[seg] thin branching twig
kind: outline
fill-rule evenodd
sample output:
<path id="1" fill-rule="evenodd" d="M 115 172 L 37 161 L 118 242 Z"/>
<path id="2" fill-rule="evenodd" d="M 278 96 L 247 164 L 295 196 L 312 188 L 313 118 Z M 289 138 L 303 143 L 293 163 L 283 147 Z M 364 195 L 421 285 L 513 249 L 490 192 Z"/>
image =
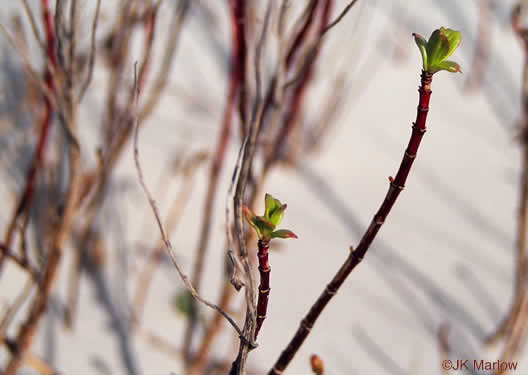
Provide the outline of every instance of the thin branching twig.
<path id="1" fill-rule="evenodd" d="M 133 116 L 134 120 L 134 160 L 139 181 L 143 191 L 145 194 L 155 217 L 165 247 L 180 277 L 188 290 L 196 300 L 197 300 L 210 308 L 215 310 L 224 316 L 237 332 L 241 335 L 242 332 L 234 320 L 224 311 L 219 307 L 203 298 L 195 289 L 189 280 L 188 276 L 184 273 L 177 260 L 177 256 L 167 236 L 159 215 L 156 203 L 147 187 L 145 183 L 141 166 L 139 160 L 138 137 L 139 128 L 138 123 L 137 103 L 139 94 L 138 89 L 137 79 L 135 76 L 134 112 Z"/>
<path id="2" fill-rule="evenodd" d="M 88 71 L 86 79 L 81 87 L 80 92 L 78 97 L 79 103 L 83 98 L 92 80 L 95 58 L 96 48 L 96 33 L 99 17 L 100 10 L 101 0 L 97 0 L 96 10 L 92 25 L 91 32 L 91 40 L 89 56 L 88 63 Z"/>

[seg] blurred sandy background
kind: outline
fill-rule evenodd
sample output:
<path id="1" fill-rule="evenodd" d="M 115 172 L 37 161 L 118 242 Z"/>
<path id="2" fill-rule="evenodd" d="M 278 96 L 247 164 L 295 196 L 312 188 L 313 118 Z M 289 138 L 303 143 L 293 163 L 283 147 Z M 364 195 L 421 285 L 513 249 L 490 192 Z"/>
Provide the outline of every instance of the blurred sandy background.
<path id="1" fill-rule="evenodd" d="M 348 246 L 355 246 L 387 191 L 387 176 L 395 174 L 408 139 L 416 109 L 421 59 L 410 33 L 417 32 L 427 37 L 435 27 L 444 26 L 462 31 L 463 41 L 455 55 L 464 74 L 440 73 L 434 77 L 427 133 L 405 188 L 364 262 L 356 269 L 320 319 L 288 370 L 287 374 L 309 374 L 309 354 L 318 353 L 325 361 L 328 374 L 441 374 L 437 337 L 439 326 L 448 323 L 454 359 L 497 359 L 502 345 L 487 350 L 481 343 L 508 311 L 511 302 L 521 149 L 515 138 L 520 114 L 520 88 L 523 53 L 509 23 L 513 1 L 495 1 L 489 25 L 489 59 L 484 67 L 482 86 L 468 91 L 478 33 L 479 1 L 439 0 L 361 1 L 327 37 L 305 110 L 305 118 L 317 119 L 321 98 L 331 90 L 336 71 L 342 72 L 347 90 L 344 108 L 318 154 L 302 159 L 297 168 L 276 168 L 263 188 L 289 205 L 283 226 L 295 231 L 300 239 L 287 241 L 271 254 L 272 290 L 267 318 L 259 338 L 259 348 L 250 354 L 249 366 L 262 372 L 270 367 L 298 327 L 299 321 L 348 254 Z M 98 220 L 106 229 L 107 264 L 99 278 L 84 272 L 81 282 L 79 313 L 74 331 L 65 333 L 60 318 L 72 253 L 66 251 L 52 301 L 32 350 L 65 374 L 181 374 L 181 364 L 178 358 L 153 348 L 142 336 L 131 334 L 128 309 L 137 271 L 145 258 L 141 254 L 159 237 L 156 226 L 138 182 L 129 145 L 112 180 L 113 189 Z M 218 25 L 207 25 L 199 12 L 191 12 L 184 29 L 165 95 L 153 116 L 144 124 L 140 133 L 141 158 L 147 182 L 156 195 L 156 185 L 178 152 L 214 149 L 222 115 L 227 79 L 230 33 L 227 8 L 222 1 L 205 0 L 217 16 Z M 0 40 L 0 161 L 2 202 L 1 227 L 5 226 L 19 191 L 35 137 L 32 121 L 20 113 L 13 122 L 11 107 L 25 95 L 17 90 L 23 72 L 17 55 L 3 36 Z M 144 310 L 143 329 L 160 336 L 177 347 L 181 344 L 184 320 L 174 309 L 171 299 L 183 286 L 169 261 L 157 272 Z M 224 202 L 241 139 L 234 137 L 222 173 L 203 289 L 204 296 L 215 301 L 220 291 L 224 246 Z M 201 168 L 183 218 L 170 238 L 185 268 L 190 269 L 199 229 L 208 171 Z M 103 98 L 97 93 L 107 82 L 100 64 L 81 110 L 79 126 L 83 139 L 83 160 L 94 164 L 97 133 Z M 12 265 L 3 272 L 0 287 L 0 304 L 13 298 L 23 285 L 24 276 Z M 214 347 L 219 357 L 231 355 L 235 346 L 230 329 L 226 329 Z M 12 13 L 22 11 L 18 1 L 1 0 L 0 22 L 8 27 Z M 168 178 L 166 198 L 155 196 L 163 214 L 182 181 Z M 93 13 L 92 0 L 82 6 L 87 30 Z M 186 94 L 198 98 L 207 111 L 194 109 Z M 160 12 L 159 33 L 169 24 L 168 12 Z M 528 363 L 522 355 L 516 374 L 528 372 Z M 336 1 L 335 13 L 346 5 L 346 1 Z M 206 317 L 213 312 L 203 309 Z"/>

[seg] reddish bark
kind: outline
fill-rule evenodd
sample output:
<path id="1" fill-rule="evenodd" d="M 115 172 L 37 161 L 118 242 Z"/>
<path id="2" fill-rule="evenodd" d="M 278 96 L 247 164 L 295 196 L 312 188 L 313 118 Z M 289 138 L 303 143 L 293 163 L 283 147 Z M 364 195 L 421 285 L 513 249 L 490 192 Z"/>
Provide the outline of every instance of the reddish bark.
<path id="1" fill-rule="evenodd" d="M 280 158 L 281 149 L 294 127 L 301 110 L 303 101 L 306 93 L 306 90 L 313 76 L 314 65 L 320 50 L 322 43 L 319 42 L 314 52 L 313 56 L 308 56 L 307 66 L 301 74 L 299 81 L 296 85 L 293 93 L 291 97 L 289 106 L 286 113 L 284 122 L 277 137 L 277 140 L 271 157 L 276 158 Z M 319 33 L 320 38 L 329 23 L 331 11 L 333 6 L 333 0 L 327 0 L 320 14 Z M 292 58 L 303 39 L 297 40 L 302 35 L 305 39 L 307 30 L 303 30 L 299 34 L 294 44 L 289 52 L 286 62 L 288 68 L 292 63 Z M 309 17 L 313 17 L 313 12 L 311 12 Z M 311 22 L 304 25 L 306 26 L 311 24 Z M 317 4 L 316 0 L 314 3 Z"/>
<path id="2" fill-rule="evenodd" d="M 34 194 L 36 174 L 38 169 L 42 162 L 53 117 L 53 109 L 50 100 L 44 96 L 44 111 L 43 116 L 40 122 L 40 131 L 34 155 L 30 166 L 27 172 L 23 191 L 19 199 L 7 231 L 5 239 L 5 245 L 10 248 L 13 235 L 18 219 L 24 212 L 28 212 L 31 208 Z M 56 54 L 55 49 L 56 41 L 54 23 L 49 6 L 49 0 L 41 0 L 42 14 L 43 21 L 46 38 L 46 68 L 44 74 L 44 83 L 52 94 L 55 90 L 54 84 L 49 66 L 56 68 Z M 3 257 L 0 256 L 0 267 L 3 262 Z"/>
<path id="3" fill-rule="evenodd" d="M 269 294 L 270 294 L 270 278 L 271 268 L 269 264 L 269 241 L 258 240 L 258 254 L 260 279 L 259 292 L 257 306 L 257 316 L 255 334 L 255 339 L 256 339 L 266 317 Z"/>
<path id="4" fill-rule="evenodd" d="M 419 102 L 416 119 L 413 125 L 410 139 L 402 161 L 395 178 L 389 177 L 390 183 L 389 189 L 383 202 L 363 236 L 356 250 L 351 251 L 348 257 L 326 288 L 313 305 L 302 321 L 296 333 L 271 370 L 267 375 L 280 375 L 286 368 L 291 361 L 302 344 L 309 334 L 317 319 L 328 303 L 338 290 L 355 267 L 360 263 L 367 252 L 375 237 L 388 215 L 398 196 L 403 189 L 408 175 L 416 156 L 422 137 L 426 130 L 426 122 L 431 92 L 430 88 L 432 79 L 431 75 L 422 72 L 421 79 Z"/>

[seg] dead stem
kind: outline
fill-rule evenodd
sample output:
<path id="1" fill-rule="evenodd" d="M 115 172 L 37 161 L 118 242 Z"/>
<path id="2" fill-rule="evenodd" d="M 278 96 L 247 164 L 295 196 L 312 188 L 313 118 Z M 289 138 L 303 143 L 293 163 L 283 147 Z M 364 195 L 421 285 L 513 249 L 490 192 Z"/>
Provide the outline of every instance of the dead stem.
<path id="1" fill-rule="evenodd" d="M 158 74 L 153 84 L 150 95 L 145 101 L 145 103 L 140 111 L 139 118 L 140 123 L 151 114 L 156 106 L 167 83 L 167 77 L 171 69 L 174 60 L 174 56 L 180 37 L 182 27 L 188 13 L 190 6 L 191 0 L 185 0 L 180 2 L 173 17 L 173 20 L 170 26 L 170 33 L 162 60 L 161 66 Z"/>
<path id="2" fill-rule="evenodd" d="M 33 267 L 28 261 L 27 257 L 20 256 L 3 244 L 0 244 L 0 253 L 3 257 L 11 260 L 18 265 L 21 269 L 25 271 L 36 281 L 38 277 L 38 270 Z"/>
<path id="3" fill-rule="evenodd" d="M 34 286 L 38 280 L 35 278 L 26 281 L 22 290 L 17 296 L 14 301 L 7 309 L 0 322 L 0 332 L 6 332 L 8 327 L 13 321 L 17 313 L 29 297 L 31 293 Z"/>
<path id="4" fill-rule="evenodd" d="M 97 0 L 96 10 L 92 25 L 91 32 L 91 40 L 89 56 L 88 61 L 88 73 L 86 78 L 80 89 L 78 97 L 78 101 L 81 102 L 92 80 L 95 58 L 96 48 L 96 32 L 99 18 L 100 10 L 101 0 Z"/>
<path id="5" fill-rule="evenodd" d="M 240 344 L 238 356 L 233 363 L 230 371 L 230 375 L 236 375 L 243 374 L 245 370 L 245 365 L 249 351 L 255 347 L 253 341 L 256 327 L 255 288 L 255 284 L 245 239 L 245 234 L 242 216 L 242 207 L 250 170 L 256 150 L 256 142 L 262 122 L 264 111 L 261 95 L 261 66 L 262 62 L 261 55 L 264 44 L 271 13 L 271 3 L 269 3 L 267 9 L 259 39 L 256 46 L 254 63 L 255 69 L 256 95 L 252 117 L 252 122 L 248 134 L 240 168 L 240 175 L 236 185 L 235 194 L 233 201 L 234 205 L 235 227 L 235 231 L 239 248 L 239 256 L 244 269 L 245 277 L 247 281 L 245 290 L 246 302 L 246 315 L 243 333 L 240 338 Z"/>
<path id="6" fill-rule="evenodd" d="M 204 299 L 195 289 L 189 280 L 188 276 L 183 271 L 179 265 L 177 260 L 177 256 L 167 236 L 161 221 L 155 200 L 154 200 L 149 191 L 144 180 L 143 174 L 139 160 L 138 137 L 139 128 L 137 108 L 138 94 L 138 82 L 136 77 L 134 88 L 135 95 L 133 116 L 134 122 L 134 160 L 139 181 L 155 217 L 165 247 L 180 277 L 189 291 L 195 299 L 207 306 L 217 311 L 225 317 L 237 332 L 241 335 L 243 333 L 233 319 L 224 311 L 216 305 Z"/>
<path id="7" fill-rule="evenodd" d="M 267 155 L 266 166 L 281 158 L 281 152 L 288 138 L 289 133 L 296 127 L 297 120 L 300 113 L 304 97 L 309 83 L 313 77 L 314 63 L 319 53 L 322 42 L 322 37 L 330 16 L 333 4 L 333 0 L 326 0 L 320 16 L 320 21 L 317 41 L 313 44 L 306 42 L 307 54 L 305 58 L 301 60 L 301 67 L 300 73 L 296 75 L 295 81 L 298 80 L 291 96 L 283 124 L 277 136 L 277 140 L 274 144 L 272 151 Z M 293 61 L 288 59 L 299 46 L 294 45 L 286 60 L 286 66 L 289 66 Z M 306 29 L 305 33 L 309 32 Z"/>
<path id="8" fill-rule="evenodd" d="M 331 29 L 339 23 L 346 15 L 349 11 L 355 4 L 358 0 L 352 0 L 343 10 L 335 20 L 330 23 L 322 30 L 321 35 L 325 34 Z"/>
<path id="9" fill-rule="evenodd" d="M 52 124 L 53 112 L 51 101 L 44 97 L 44 115 L 39 126 L 40 132 L 38 141 L 31 165 L 26 175 L 25 185 L 16 206 L 8 227 L 4 240 L 4 244 L 8 247 L 10 247 L 15 232 L 18 219 L 25 214 L 28 216 L 32 206 L 35 187 L 35 182 L 37 171 L 43 160 L 44 153 L 46 149 L 48 135 Z M 45 28 L 46 38 L 46 61 L 50 61 L 46 66 L 56 67 L 56 58 L 55 51 L 56 37 L 54 32 L 53 21 L 47 0 L 42 0 L 42 15 Z M 44 76 L 44 83 L 51 93 L 54 93 L 55 87 L 50 70 L 47 67 Z M 3 258 L 0 255 L 0 268 L 3 262 Z"/>
<path id="10" fill-rule="evenodd" d="M 511 308 L 507 315 L 492 334 L 486 339 L 486 343 L 491 345 L 503 338 L 508 334 L 513 335 L 512 328 L 517 320 L 524 320 L 528 318 L 520 316 L 520 312 L 524 296 L 528 294 L 528 261 L 526 251 L 528 236 L 527 232 L 528 218 L 528 39 L 520 25 L 521 4 L 519 3 L 514 9 L 512 15 L 512 27 L 522 45 L 525 57 L 525 62 L 523 76 L 522 98 L 523 108 L 523 120 L 521 137 L 522 151 L 522 171 L 520 191 L 517 232 L 514 294 Z"/>
<path id="11" fill-rule="evenodd" d="M 294 32 L 290 38 L 283 38 L 284 27 L 284 15 L 288 8 L 288 1 L 284 1 L 281 6 L 277 28 L 279 38 L 278 53 L 278 62 L 275 75 L 272 80 L 267 92 L 263 111 L 263 116 L 270 116 L 269 124 L 266 129 L 269 134 L 274 134 L 274 130 L 279 121 L 281 112 L 282 100 L 285 89 L 283 83 L 287 68 L 286 57 L 289 54 L 294 54 L 294 50 L 299 47 L 294 43 L 301 43 L 302 39 Z M 208 353 L 214 339 L 221 329 L 221 324 L 222 320 L 216 316 L 207 328 L 200 346 L 197 352 L 196 360 L 189 372 L 191 374 L 196 374 L 201 373 L 203 367 Z M 293 30 L 302 30 L 307 21 L 310 13 L 317 2 L 313 0 L 307 5 L 301 16 L 296 20 Z M 234 292 L 229 283 L 225 282 L 222 289 L 220 306 L 226 309 L 231 302 Z M 226 203 L 226 228 L 227 248 L 231 250 L 232 246 L 231 234 L 230 205 Z M 236 183 L 240 169 L 240 162 L 238 159 L 230 188 L 227 198 L 233 198 L 231 195 L 232 188 Z M 257 187 L 263 184 L 266 176 L 271 168 L 271 165 L 262 171 L 259 182 L 254 184 Z M 252 191 L 249 200 L 249 206 L 253 207 L 257 195 L 258 189 Z M 247 143 L 243 143 L 240 152 L 243 153 Z M 268 142 L 269 147 L 273 145 L 273 140 Z M 245 241 L 250 241 L 249 237 Z M 293 62 L 293 58 L 289 63 Z"/>
<path id="12" fill-rule="evenodd" d="M 167 232 L 170 233 L 175 230 L 182 216 L 185 205 L 188 201 L 193 185 L 195 172 L 201 163 L 207 160 L 207 153 L 202 152 L 192 156 L 184 168 L 183 175 L 183 185 L 172 206 L 167 221 Z M 165 251 L 164 246 L 163 239 L 160 238 L 154 249 L 151 253 L 146 265 L 141 273 L 138 277 L 134 301 L 134 311 L 136 324 L 140 323 L 146 300 L 147 294 L 155 272 L 161 262 L 163 255 Z"/>
<path id="13" fill-rule="evenodd" d="M 94 225 L 98 213 L 104 203 L 109 177 L 133 131 L 133 126 L 130 114 L 134 105 L 134 92 L 130 93 L 124 110 L 119 110 L 117 106 L 117 99 L 123 79 L 123 73 L 125 61 L 128 51 L 130 39 L 129 31 L 138 19 L 130 2 L 121 9 L 119 20 L 115 23 L 112 38 L 122 38 L 113 42 L 111 49 L 113 64 L 107 106 L 107 112 L 106 131 L 108 131 L 106 152 L 100 156 L 100 162 L 95 175 L 88 187 L 84 185 L 82 197 L 92 196 L 85 213 L 85 220 L 80 238 L 82 243 L 87 244 L 94 242 L 90 239 L 96 232 Z M 145 85 L 151 61 L 156 29 L 156 22 L 160 1 L 148 6 L 143 16 L 139 17 L 143 22 L 143 28 L 145 32 L 145 41 L 138 79 L 138 90 L 141 91 Z M 75 254 L 74 268 L 70 285 L 68 311 L 65 322 L 67 327 L 71 328 L 75 318 L 81 262 L 83 253 Z M 119 132 L 115 129 L 121 122 L 125 124 Z M 81 247 L 78 252 L 84 251 Z M 119 112 L 123 115 L 115 115 Z"/>
<path id="14" fill-rule="evenodd" d="M 36 22 L 35 18 L 27 1 L 28 0 L 22 0 L 24 10 L 29 19 L 32 31 L 35 39 L 38 43 L 40 48 L 41 48 L 43 55 L 45 56 L 47 55 L 46 51 L 46 47 L 43 41 L 40 36 Z"/>
<path id="15" fill-rule="evenodd" d="M 16 338 L 13 342 L 11 356 L 4 373 L 6 375 L 15 375 L 23 360 L 25 354 L 29 348 L 35 335 L 40 321 L 46 309 L 51 291 L 54 285 L 64 247 L 70 232 L 74 215 L 79 189 L 80 150 L 76 135 L 77 129 L 76 107 L 73 97 L 73 77 L 70 76 L 71 70 L 66 69 L 66 65 L 61 61 L 58 71 L 65 75 L 65 87 L 58 91 L 63 97 L 57 96 L 57 98 L 64 102 L 64 112 L 60 111 L 57 114 L 63 129 L 69 129 L 65 132 L 67 142 L 66 146 L 68 150 L 68 173 L 69 179 L 68 189 L 64 198 L 64 206 L 53 234 L 46 264 L 40 283 L 40 287 L 29 308 L 29 312 L 26 318 L 22 323 Z M 59 43 L 54 31 L 60 29 L 61 25 L 54 27 L 47 0 L 42 0 L 44 21 L 47 34 L 47 49 L 51 61 L 55 48 L 55 41 Z M 50 87 L 53 83 L 49 69 L 46 75 L 46 82 Z M 47 102 L 47 108 L 51 113 L 51 104 Z M 75 44 L 71 40 L 69 44 Z M 19 206 L 24 208 L 25 204 Z M 60 19 L 56 14 L 56 19 Z"/>

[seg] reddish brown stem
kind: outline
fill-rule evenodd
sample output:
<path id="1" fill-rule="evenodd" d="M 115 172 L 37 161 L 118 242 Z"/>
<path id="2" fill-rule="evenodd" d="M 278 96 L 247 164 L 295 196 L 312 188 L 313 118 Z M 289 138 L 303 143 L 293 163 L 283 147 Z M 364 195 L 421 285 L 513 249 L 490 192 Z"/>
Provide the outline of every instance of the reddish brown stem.
<path id="1" fill-rule="evenodd" d="M 48 98 L 44 96 L 44 114 L 40 126 L 40 132 L 34 156 L 29 169 L 26 175 L 25 186 L 16 207 L 10 223 L 3 243 L 10 248 L 13 235 L 15 231 L 17 222 L 22 213 L 31 209 L 34 194 L 36 174 L 38 169 L 41 164 L 46 146 L 50 127 L 52 122 L 53 112 L 52 104 Z M 54 69 L 56 66 L 56 58 L 55 47 L 56 41 L 54 23 L 50 10 L 48 0 L 41 0 L 42 14 L 46 38 L 46 64 L 51 64 Z M 53 93 L 55 89 L 49 65 L 46 65 L 46 69 L 44 75 L 45 86 Z M 0 268 L 3 262 L 3 258 L 0 254 Z"/>
<path id="2" fill-rule="evenodd" d="M 259 240 L 258 243 L 258 253 L 260 280 L 257 308 L 257 316 L 255 334 L 255 341 L 266 317 L 269 294 L 270 294 L 270 278 L 271 268 L 269 264 L 269 241 Z"/>
<path id="3" fill-rule="evenodd" d="M 289 135 L 295 126 L 298 117 L 302 107 L 303 100 L 305 96 L 307 87 L 313 76 L 314 65 L 321 47 L 322 43 L 318 42 L 313 53 L 307 57 L 306 66 L 293 92 L 283 125 L 277 137 L 277 142 L 275 143 L 274 150 L 270 156 L 273 158 L 280 158 L 280 152 L 282 147 L 285 143 Z M 321 38 L 329 22 L 330 16 L 333 5 L 333 0 L 327 0 L 321 13 L 318 33 Z M 296 41 L 289 52 L 286 62 L 288 68 L 292 62 L 292 59 L 302 39 Z M 307 30 L 302 30 L 304 31 L 298 35 L 298 39 L 302 35 L 305 39 Z M 312 18 L 314 13 L 312 9 L 309 17 Z M 309 26 L 311 22 L 304 25 Z M 268 163 L 273 162 L 268 160 Z"/>
<path id="4" fill-rule="evenodd" d="M 236 72 L 232 72 L 232 78 L 235 74 L 238 81 L 239 104 L 240 126 L 242 130 L 241 137 L 246 137 L 247 109 L 247 89 L 246 85 L 247 57 L 247 51 L 245 29 L 246 5 L 243 0 L 230 0 L 230 4 L 232 8 L 233 15 L 232 16 L 233 44 L 234 59 L 236 59 L 236 63 L 233 63 L 233 68 L 236 64 Z"/>
<path id="5" fill-rule="evenodd" d="M 375 237 L 388 215 L 398 196 L 403 189 L 408 175 L 416 156 L 422 137 L 426 130 L 426 122 L 431 92 L 430 88 L 432 79 L 432 75 L 422 72 L 419 90 L 419 102 L 416 120 L 412 128 L 412 133 L 402 161 L 395 178 L 390 177 L 390 186 L 385 198 L 360 242 L 356 250 L 352 251 L 334 277 L 319 297 L 301 322 L 300 326 L 294 336 L 267 375 L 278 375 L 282 373 L 291 361 L 302 344 L 309 334 L 317 319 L 328 303 L 337 292 L 348 276 L 361 261 L 367 252 Z"/>
<path id="6" fill-rule="evenodd" d="M 16 254 L 11 250 L 3 244 L 0 244 L 0 253 L 2 256 L 12 260 L 15 263 L 22 269 L 29 273 L 31 277 L 35 280 L 37 280 L 39 275 L 38 270 L 31 266 L 31 265 L 26 257 L 21 257 Z"/>

